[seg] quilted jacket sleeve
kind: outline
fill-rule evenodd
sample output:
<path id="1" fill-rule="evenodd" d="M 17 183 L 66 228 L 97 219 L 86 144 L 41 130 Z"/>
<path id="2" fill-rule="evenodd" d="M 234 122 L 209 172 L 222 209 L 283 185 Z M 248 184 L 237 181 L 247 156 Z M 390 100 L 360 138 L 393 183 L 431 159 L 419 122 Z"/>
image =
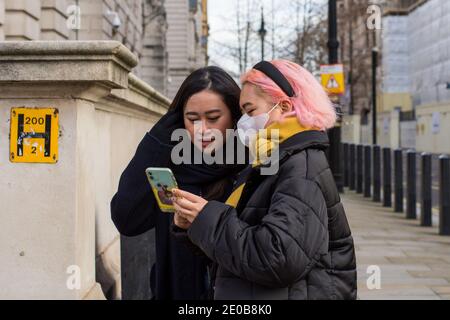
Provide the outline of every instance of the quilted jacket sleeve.
<path id="1" fill-rule="evenodd" d="M 192 225 L 188 232 L 191 241 L 204 251 L 207 256 L 221 266 L 237 276 L 268 287 L 286 287 L 306 276 L 321 255 L 326 254 L 328 250 L 327 210 L 325 202 L 319 188 L 314 182 L 285 174 L 281 174 L 271 199 L 271 203 L 267 213 L 258 225 L 251 226 L 239 218 L 234 208 L 219 202 L 211 201 L 207 204 Z M 258 195 L 258 188 L 254 194 Z"/>

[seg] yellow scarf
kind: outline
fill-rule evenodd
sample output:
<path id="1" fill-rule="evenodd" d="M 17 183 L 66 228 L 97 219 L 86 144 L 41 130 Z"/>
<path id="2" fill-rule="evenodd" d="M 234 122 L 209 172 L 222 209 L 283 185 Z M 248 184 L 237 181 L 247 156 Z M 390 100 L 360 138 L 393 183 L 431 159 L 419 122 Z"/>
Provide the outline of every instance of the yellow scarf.
<path id="1" fill-rule="evenodd" d="M 276 122 L 267 127 L 266 129 L 259 132 L 256 139 L 250 146 L 250 148 L 255 156 L 255 160 L 252 164 L 253 167 L 257 167 L 270 157 L 271 152 L 279 147 L 279 145 L 289 138 L 301 132 L 315 130 L 315 129 L 304 127 L 299 123 L 296 117 L 290 117 L 278 122 Z M 234 190 L 225 203 L 236 208 L 242 194 L 242 192 L 245 186 L 245 182 Z"/>

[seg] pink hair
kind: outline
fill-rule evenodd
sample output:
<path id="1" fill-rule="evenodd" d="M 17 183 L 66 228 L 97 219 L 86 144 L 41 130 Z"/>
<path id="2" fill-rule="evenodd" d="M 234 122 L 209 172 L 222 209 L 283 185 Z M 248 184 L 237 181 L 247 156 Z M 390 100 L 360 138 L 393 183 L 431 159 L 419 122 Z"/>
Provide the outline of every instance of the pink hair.
<path id="1" fill-rule="evenodd" d="M 297 96 L 291 98 L 287 96 L 276 83 L 260 71 L 253 69 L 242 75 L 241 80 L 242 84 L 249 83 L 254 84 L 271 97 L 275 104 L 284 100 L 290 100 L 294 107 L 294 111 L 285 117 L 296 116 L 300 124 L 307 127 L 321 130 L 325 130 L 334 126 L 337 118 L 335 110 L 326 92 L 312 74 L 304 68 L 297 64 L 286 60 L 275 60 L 270 62 L 287 78 Z"/>

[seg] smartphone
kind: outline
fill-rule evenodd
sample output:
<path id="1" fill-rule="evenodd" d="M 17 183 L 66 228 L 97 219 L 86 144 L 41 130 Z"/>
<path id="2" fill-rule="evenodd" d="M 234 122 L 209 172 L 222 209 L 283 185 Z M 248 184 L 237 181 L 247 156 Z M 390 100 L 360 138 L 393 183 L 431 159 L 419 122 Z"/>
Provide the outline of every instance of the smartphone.
<path id="1" fill-rule="evenodd" d="M 172 172 L 169 168 L 146 168 L 146 174 L 154 194 L 157 201 L 158 205 L 162 212 L 175 212 L 171 198 L 173 196 L 172 191 L 173 188 L 178 188 L 176 180 Z"/>

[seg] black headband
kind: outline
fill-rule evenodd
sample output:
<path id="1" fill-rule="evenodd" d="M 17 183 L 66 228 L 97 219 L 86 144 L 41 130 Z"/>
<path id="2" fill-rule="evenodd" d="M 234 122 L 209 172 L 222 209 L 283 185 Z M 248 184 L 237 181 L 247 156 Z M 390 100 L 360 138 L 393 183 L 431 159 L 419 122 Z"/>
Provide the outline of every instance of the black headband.
<path id="1" fill-rule="evenodd" d="M 289 82 L 286 78 L 274 65 L 269 62 L 265 61 L 261 61 L 252 68 L 262 72 L 271 79 L 290 97 L 294 97 L 295 93 L 292 87 Z"/>

